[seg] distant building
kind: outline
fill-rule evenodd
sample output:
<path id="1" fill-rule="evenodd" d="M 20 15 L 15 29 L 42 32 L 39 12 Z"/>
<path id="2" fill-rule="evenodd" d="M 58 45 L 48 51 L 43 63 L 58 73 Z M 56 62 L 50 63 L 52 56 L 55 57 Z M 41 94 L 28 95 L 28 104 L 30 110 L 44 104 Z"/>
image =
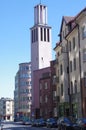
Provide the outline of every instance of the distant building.
<path id="1" fill-rule="evenodd" d="M 14 100 L 10 98 L 4 98 L 4 97 L 0 99 L 0 119 L 8 121 L 13 121 L 14 119 Z"/>
<path id="2" fill-rule="evenodd" d="M 32 93 L 31 78 L 31 62 L 27 63 L 23 63 L 19 64 L 19 69 L 17 73 L 16 74 L 15 79 L 15 83 L 14 98 L 14 106 L 15 118 L 19 119 L 20 121 L 23 117 L 27 117 L 30 118 L 31 114 L 32 97 Z"/>

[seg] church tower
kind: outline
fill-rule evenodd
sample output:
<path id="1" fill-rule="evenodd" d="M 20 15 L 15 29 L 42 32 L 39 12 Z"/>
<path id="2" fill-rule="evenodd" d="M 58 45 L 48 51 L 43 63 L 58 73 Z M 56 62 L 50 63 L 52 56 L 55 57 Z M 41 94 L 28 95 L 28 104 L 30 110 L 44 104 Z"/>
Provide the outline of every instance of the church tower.
<path id="1" fill-rule="evenodd" d="M 52 59 L 52 54 L 51 37 L 51 27 L 47 25 L 47 7 L 45 5 L 39 4 L 34 7 L 34 25 L 31 29 L 31 74 L 32 78 L 31 76 L 32 86 L 32 115 L 34 115 L 36 108 L 39 108 L 39 85 L 36 84 L 39 82 L 38 80 L 37 82 L 34 72 L 36 72 L 36 70 L 40 70 L 45 68 L 50 67 L 50 62 Z M 39 76 L 38 74 L 37 79 Z M 35 82 L 36 79 L 36 83 Z"/>
<path id="2" fill-rule="evenodd" d="M 34 25 L 31 29 L 31 59 L 32 73 L 35 69 L 36 70 L 48 67 L 50 66 L 50 62 L 52 59 L 52 53 L 51 38 L 51 27 L 47 25 L 47 7 L 45 5 L 39 4 L 35 6 L 34 9 Z"/>

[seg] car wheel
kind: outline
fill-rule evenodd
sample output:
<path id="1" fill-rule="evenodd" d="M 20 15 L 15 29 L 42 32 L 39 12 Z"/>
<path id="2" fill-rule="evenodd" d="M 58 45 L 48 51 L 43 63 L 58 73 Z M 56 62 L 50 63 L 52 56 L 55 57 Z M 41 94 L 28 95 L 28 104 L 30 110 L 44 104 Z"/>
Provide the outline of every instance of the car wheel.
<path id="1" fill-rule="evenodd" d="M 82 127 L 80 130 L 84 130 Z"/>
<path id="2" fill-rule="evenodd" d="M 67 130 L 63 128 L 65 128 L 66 127 L 62 126 L 61 125 L 61 130 Z"/>
<path id="3" fill-rule="evenodd" d="M 65 126 L 64 125 L 64 130 L 67 130 Z"/>

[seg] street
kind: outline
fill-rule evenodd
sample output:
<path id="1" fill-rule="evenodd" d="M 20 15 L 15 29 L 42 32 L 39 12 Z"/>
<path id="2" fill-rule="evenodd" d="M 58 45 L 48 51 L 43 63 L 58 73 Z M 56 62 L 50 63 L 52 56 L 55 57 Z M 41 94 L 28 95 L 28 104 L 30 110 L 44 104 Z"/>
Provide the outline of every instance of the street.
<path id="1" fill-rule="evenodd" d="M 9 122 L 5 122 L 1 124 L 3 125 L 3 130 L 57 130 L 57 128 L 53 128 L 39 127 L 32 127 L 29 125 L 22 125 L 21 123 Z"/>

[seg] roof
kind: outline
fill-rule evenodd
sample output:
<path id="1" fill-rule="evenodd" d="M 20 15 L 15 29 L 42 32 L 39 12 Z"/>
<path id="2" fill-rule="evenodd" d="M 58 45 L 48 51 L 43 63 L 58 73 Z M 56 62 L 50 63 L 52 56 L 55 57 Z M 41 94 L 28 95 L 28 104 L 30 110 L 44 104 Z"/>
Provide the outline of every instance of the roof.
<path id="1" fill-rule="evenodd" d="M 54 50 L 59 46 L 60 46 L 60 42 L 57 42 L 55 47 Z"/>
<path id="2" fill-rule="evenodd" d="M 66 23 L 67 24 L 73 20 L 74 20 L 75 17 L 65 16 L 63 16 L 64 19 Z"/>
<path id="3" fill-rule="evenodd" d="M 79 12 L 76 16 L 63 16 L 62 19 L 60 30 L 60 32 L 58 36 L 62 35 L 61 34 L 62 29 L 63 25 L 63 21 L 64 22 L 67 24 L 71 23 L 72 27 L 73 30 L 76 26 L 76 22 L 75 22 L 78 17 L 84 12 L 86 11 L 86 6 L 84 9 Z M 56 47 L 53 49 L 56 50 L 54 49 L 60 44 L 56 44 Z"/>

